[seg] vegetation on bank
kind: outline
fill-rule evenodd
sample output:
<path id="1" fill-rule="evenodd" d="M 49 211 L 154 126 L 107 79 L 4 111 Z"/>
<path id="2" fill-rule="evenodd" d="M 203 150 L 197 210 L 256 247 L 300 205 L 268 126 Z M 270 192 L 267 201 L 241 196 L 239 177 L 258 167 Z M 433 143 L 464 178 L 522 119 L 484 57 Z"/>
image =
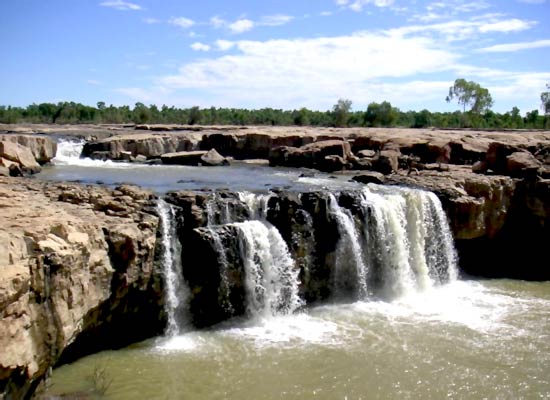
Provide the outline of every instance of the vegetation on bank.
<path id="1" fill-rule="evenodd" d="M 96 107 L 70 102 L 32 104 L 26 107 L 0 106 L 0 123 L 52 123 L 56 124 L 103 123 L 171 124 L 238 125 L 316 126 L 359 127 L 408 127 L 417 128 L 430 127 L 447 128 L 528 129 L 550 129 L 550 92 L 540 93 L 543 113 L 539 114 L 537 109 L 527 112 L 525 116 L 520 115 L 520 111 L 516 106 L 506 113 L 497 113 L 492 111 L 493 100 L 488 90 L 477 83 L 458 78 L 449 89 L 448 102 L 455 100 L 462 106 L 462 111 L 448 112 L 432 112 L 426 109 L 419 111 L 402 111 L 386 101 L 379 103 L 374 102 L 369 104 L 366 110 L 352 111 L 352 101 L 341 98 L 330 111 L 315 111 L 304 108 L 296 110 L 287 110 L 267 108 L 253 110 L 233 108 L 179 108 L 163 105 L 160 109 L 155 105 L 136 103 L 134 107 L 107 105 L 103 102 L 98 102 Z M 550 84 L 546 87 L 550 90 Z"/>

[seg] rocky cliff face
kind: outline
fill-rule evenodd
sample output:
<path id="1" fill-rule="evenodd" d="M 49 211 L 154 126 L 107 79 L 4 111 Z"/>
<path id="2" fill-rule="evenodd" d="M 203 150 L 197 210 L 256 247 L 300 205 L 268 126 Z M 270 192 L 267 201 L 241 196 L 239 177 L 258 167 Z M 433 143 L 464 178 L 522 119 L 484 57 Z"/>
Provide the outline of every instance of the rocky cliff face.
<path id="1" fill-rule="evenodd" d="M 158 218 L 146 211 L 152 200 L 152 194 L 129 187 L 121 187 L 115 190 L 59 184 L 50 184 L 16 178 L 0 178 L 0 216 L 2 223 L 0 234 L 0 367 L 0 393 L 6 398 L 22 398 L 31 393 L 52 366 L 62 358 L 69 359 L 101 348 L 123 345 L 159 332 L 163 326 L 161 309 L 160 282 L 154 263 Z"/>

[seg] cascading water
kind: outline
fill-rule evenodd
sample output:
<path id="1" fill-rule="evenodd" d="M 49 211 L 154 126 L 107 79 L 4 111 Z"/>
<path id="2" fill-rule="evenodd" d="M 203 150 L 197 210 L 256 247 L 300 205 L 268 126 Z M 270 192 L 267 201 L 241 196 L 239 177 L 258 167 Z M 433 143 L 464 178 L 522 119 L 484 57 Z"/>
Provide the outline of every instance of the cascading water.
<path id="1" fill-rule="evenodd" d="M 321 193 L 278 198 L 276 194 L 231 193 L 209 195 L 203 206 L 207 223 L 189 236 L 204 253 L 193 255 L 196 262 L 205 262 L 204 274 L 192 273 L 188 291 L 175 277 L 182 279 L 181 265 L 173 261 L 182 259 L 172 253 L 180 250 L 167 242 L 180 243 L 168 221 L 175 218 L 174 209 L 159 201 L 160 213 L 163 217 L 163 239 L 166 251 L 164 259 L 167 293 L 168 333 L 173 334 L 179 330 L 179 318 L 189 302 L 193 315 L 209 313 L 212 317 L 210 324 L 244 314 L 256 320 L 292 313 L 306 301 L 331 299 L 367 300 L 373 296 L 392 299 L 456 279 L 456 258 L 449 229 L 438 199 L 431 193 L 411 189 L 371 186 L 360 191 L 344 193 Z M 324 229 L 333 229 L 327 243 Z M 326 213 L 322 212 L 322 204 L 326 204 Z M 193 251 L 193 245 L 186 251 Z"/>
<path id="2" fill-rule="evenodd" d="M 457 276 L 456 257 L 451 234 L 439 200 L 433 193 L 413 189 L 374 187 L 363 191 L 362 196 L 362 205 L 368 210 L 365 230 L 368 265 L 384 296 L 394 297 L 406 294 L 419 289 L 423 290 L 437 284 L 455 280 Z"/>
<path id="3" fill-rule="evenodd" d="M 246 275 L 247 310 L 251 317 L 267 317 L 284 314 L 289 314 L 296 310 L 302 303 L 298 295 L 298 272 L 290 255 L 286 244 L 276 228 L 260 221 L 246 221 L 246 222 L 234 224 L 239 230 L 239 242 Z"/>
<path id="4" fill-rule="evenodd" d="M 165 288 L 165 309 L 167 316 L 167 326 L 165 332 L 166 336 L 175 336 L 184 328 L 187 320 L 186 311 L 189 294 L 187 287 L 183 279 L 181 260 L 181 247 L 177 235 L 175 223 L 176 218 L 174 208 L 163 200 L 159 199 L 157 206 L 161 222 L 162 255 L 161 259 Z"/>
<path id="5" fill-rule="evenodd" d="M 83 140 L 60 140 L 57 144 L 57 150 L 55 158 L 51 161 L 56 165 L 71 165 L 77 160 L 79 160 L 85 141 Z"/>
<path id="6" fill-rule="evenodd" d="M 242 202 L 246 204 L 250 212 L 252 219 L 265 220 L 267 216 L 268 206 L 269 199 L 272 197 L 272 194 L 257 194 L 249 192 L 239 192 L 239 198 Z"/>
<path id="7" fill-rule="evenodd" d="M 362 248 L 357 230 L 352 216 L 349 211 L 340 207 L 336 198 L 333 194 L 329 194 L 329 199 L 328 204 L 330 213 L 334 215 L 339 230 L 340 238 L 336 246 L 336 252 L 333 276 L 333 283 L 334 289 L 337 294 L 343 290 L 351 289 L 355 297 L 361 299 L 367 297 L 367 268 L 364 262 Z"/>

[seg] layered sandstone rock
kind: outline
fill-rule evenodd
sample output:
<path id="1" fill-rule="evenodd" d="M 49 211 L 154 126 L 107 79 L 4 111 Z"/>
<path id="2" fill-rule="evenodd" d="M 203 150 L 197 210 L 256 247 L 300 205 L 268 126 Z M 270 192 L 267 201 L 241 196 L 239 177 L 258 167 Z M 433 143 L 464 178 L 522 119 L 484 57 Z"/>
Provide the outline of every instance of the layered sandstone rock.
<path id="1" fill-rule="evenodd" d="M 156 158 L 160 158 L 162 154 L 194 150 L 197 146 L 199 137 L 191 133 L 183 135 L 181 134 L 152 134 L 145 133 L 138 134 L 114 136 L 96 141 L 86 143 L 83 149 L 82 156 L 99 159 L 124 160 L 128 158 L 128 153 L 133 157 L 144 156 L 148 159 Z"/>
<path id="2" fill-rule="evenodd" d="M 152 194 L 129 187 L 122 187 L 115 191 L 99 188 L 60 184 L 50 184 L 22 179 L 0 178 L 0 217 L 2 224 L 0 235 L 0 385 L 0 393 L 8 398 L 23 398 L 33 391 L 36 386 L 63 354 L 69 358 L 112 345 L 118 341 L 120 345 L 152 334 L 159 329 L 159 284 L 155 277 L 154 258 L 158 217 L 143 211 L 151 206 Z M 86 336 L 95 339 L 86 343 Z"/>
<path id="3" fill-rule="evenodd" d="M 42 135 L 9 134 L 0 135 L 0 141 L 4 141 L 13 143 L 17 143 L 24 147 L 28 148 L 36 161 L 40 164 L 45 164 L 55 157 L 57 149 L 57 144 L 52 138 Z"/>

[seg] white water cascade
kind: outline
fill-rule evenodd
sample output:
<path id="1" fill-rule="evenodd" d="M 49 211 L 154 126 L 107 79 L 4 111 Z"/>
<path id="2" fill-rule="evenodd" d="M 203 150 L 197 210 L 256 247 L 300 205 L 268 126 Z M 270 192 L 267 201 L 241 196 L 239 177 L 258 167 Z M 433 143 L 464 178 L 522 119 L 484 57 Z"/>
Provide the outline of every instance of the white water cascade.
<path id="1" fill-rule="evenodd" d="M 245 221 L 247 222 L 233 224 L 239 228 L 239 242 L 246 275 L 245 281 L 247 296 L 247 311 L 252 318 L 266 318 L 277 315 L 290 314 L 303 304 L 298 294 L 298 272 L 290 255 L 286 244 L 276 228 L 260 221 Z"/>
<path id="2" fill-rule="evenodd" d="M 362 204 L 367 210 L 367 219 L 364 225 L 366 241 L 368 268 L 378 281 L 383 296 L 394 297 L 408 294 L 417 290 L 423 290 L 443 282 L 455 280 L 457 276 L 456 256 L 450 231 L 439 200 L 433 193 L 417 190 L 402 188 L 374 187 L 370 189 L 364 189 L 362 196 Z"/>
<path id="3" fill-rule="evenodd" d="M 354 296 L 360 299 L 367 297 L 367 269 L 363 259 L 363 251 L 353 217 L 349 211 L 339 206 L 336 198 L 333 194 L 329 194 L 329 212 L 335 216 L 340 236 L 340 238 L 336 246 L 336 252 L 333 276 L 333 286 L 336 293 L 345 288 L 350 288 L 354 292 Z"/>
<path id="4" fill-rule="evenodd" d="M 175 222 L 175 212 L 172 206 L 160 198 L 157 204 L 159 214 L 161 221 L 161 236 L 163 253 L 161 258 L 163 275 L 165 284 L 165 309 L 167 316 L 167 326 L 165 332 L 166 336 L 174 336 L 181 332 L 185 326 L 187 319 L 186 311 L 189 295 L 189 291 L 184 281 L 182 273 L 181 256 L 181 246 L 177 237 Z"/>
<path id="5" fill-rule="evenodd" d="M 53 165 L 66 165 L 80 167 L 102 167 L 122 169 L 135 168 L 141 168 L 144 166 L 140 164 L 132 164 L 125 162 L 116 162 L 109 160 L 104 161 L 102 160 L 96 160 L 89 158 L 80 158 L 85 141 L 84 140 L 62 139 L 57 142 L 57 148 L 56 155 L 52 160 Z"/>

